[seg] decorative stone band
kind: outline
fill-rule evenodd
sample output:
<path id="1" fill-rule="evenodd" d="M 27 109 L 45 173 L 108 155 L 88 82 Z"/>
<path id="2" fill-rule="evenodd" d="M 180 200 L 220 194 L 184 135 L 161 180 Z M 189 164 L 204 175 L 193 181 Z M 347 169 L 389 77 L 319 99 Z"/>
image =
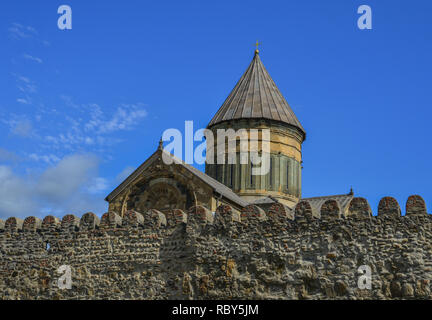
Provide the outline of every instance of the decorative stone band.
<path id="1" fill-rule="evenodd" d="M 354 219 L 372 219 L 372 212 L 369 204 L 365 198 L 353 198 L 349 204 L 346 215 L 341 214 L 340 204 L 334 199 L 327 200 L 320 208 L 315 208 L 306 200 L 301 201 L 292 209 L 280 203 L 273 204 L 267 212 L 255 205 L 248 205 L 240 212 L 227 205 L 222 205 L 217 208 L 214 215 L 206 208 L 202 206 L 193 206 L 188 210 L 188 214 L 179 209 L 174 209 L 166 214 L 154 209 L 141 213 L 131 210 L 125 213 L 123 219 L 116 213 L 111 211 L 104 214 L 101 220 L 93 213 L 89 212 L 83 215 L 81 219 L 71 214 L 65 215 L 61 221 L 57 218 L 51 215 L 46 216 L 43 221 L 31 215 L 24 220 L 14 217 L 10 217 L 4 222 L 0 219 L 0 230 L 11 233 L 22 231 L 26 232 L 47 231 L 83 231 L 97 229 L 106 229 L 136 227 L 155 229 L 170 229 L 180 224 L 199 225 L 212 224 L 226 226 L 230 223 L 253 225 L 266 221 L 267 224 L 278 223 L 310 223 L 314 221 L 325 221 L 336 220 L 340 218 Z M 401 211 L 398 202 L 393 197 L 383 197 L 379 203 L 377 216 L 397 218 L 401 216 Z M 406 217 L 427 217 L 426 205 L 421 196 L 413 195 L 408 198 L 406 205 Z"/>

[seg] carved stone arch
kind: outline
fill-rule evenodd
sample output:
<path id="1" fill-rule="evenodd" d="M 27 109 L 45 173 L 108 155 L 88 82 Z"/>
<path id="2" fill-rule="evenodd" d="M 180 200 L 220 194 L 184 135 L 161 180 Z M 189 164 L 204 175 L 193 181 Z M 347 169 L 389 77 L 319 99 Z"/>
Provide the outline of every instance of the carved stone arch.
<path id="1" fill-rule="evenodd" d="M 135 210 L 139 212 L 146 212 L 151 209 L 156 209 L 164 212 L 168 212 L 177 209 L 185 210 L 195 203 L 194 194 L 181 182 L 176 177 L 171 175 L 170 177 L 159 176 L 157 177 L 148 177 L 148 179 L 143 179 L 137 182 L 131 189 L 125 200 L 125 210 Z"/>

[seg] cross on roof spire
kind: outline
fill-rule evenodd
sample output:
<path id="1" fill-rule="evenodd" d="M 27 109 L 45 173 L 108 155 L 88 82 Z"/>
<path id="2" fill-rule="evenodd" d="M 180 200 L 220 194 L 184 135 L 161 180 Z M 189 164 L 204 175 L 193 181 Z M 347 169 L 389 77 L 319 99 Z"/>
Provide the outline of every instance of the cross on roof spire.
<path id="1" fill-rule="evenodd" d="M 259 49 L 258 48 L 261 43 L 260 44 L 258 40 L 257 40 L 255 45 L 256 47 L 255 53 L 258 54 L 259 53 Z"/>

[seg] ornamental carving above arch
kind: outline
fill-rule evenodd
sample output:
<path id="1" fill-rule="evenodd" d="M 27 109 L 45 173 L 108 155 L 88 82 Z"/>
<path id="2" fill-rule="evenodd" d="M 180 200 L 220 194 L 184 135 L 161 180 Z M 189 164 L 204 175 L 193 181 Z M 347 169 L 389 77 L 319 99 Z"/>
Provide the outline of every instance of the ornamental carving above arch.
<path id="1" fill-rule="evenodd" d="M 132 187 L 126 201 L 126 210 L 133 210 L 144 213 L 151 209 L 156 209 L 165 212 L 169 212 L 175 209 L 179 209 L 186 210 L 193 202 L 191 193 L 180 183 L 170 178 L 158 178 L 145 183 L 143 182 Z"/>

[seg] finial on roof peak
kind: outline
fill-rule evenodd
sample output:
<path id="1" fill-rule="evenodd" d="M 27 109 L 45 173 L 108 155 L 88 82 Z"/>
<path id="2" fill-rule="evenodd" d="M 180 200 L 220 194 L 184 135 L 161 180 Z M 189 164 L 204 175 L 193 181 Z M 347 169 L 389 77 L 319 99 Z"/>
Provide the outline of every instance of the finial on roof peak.
<path id="1" fill-rule="evenodd" d="M 352 186 L 351 185 L 349 195 L 353 195 L 354 194 Z"/>
<path id="2" fill-rule="evenodd" d="M 163 148 L 163 143 L 162 136 L 159 141 L 158 150 L 162 150 Z"/>
<path id="3" fill-rule="evenodd" d="M 258 48 L 261 43 L 260 44 L 258 40 L 257 40 L 255 45 L 256 47 L 255 54 L 259 54 L 259 49 Z"/>

